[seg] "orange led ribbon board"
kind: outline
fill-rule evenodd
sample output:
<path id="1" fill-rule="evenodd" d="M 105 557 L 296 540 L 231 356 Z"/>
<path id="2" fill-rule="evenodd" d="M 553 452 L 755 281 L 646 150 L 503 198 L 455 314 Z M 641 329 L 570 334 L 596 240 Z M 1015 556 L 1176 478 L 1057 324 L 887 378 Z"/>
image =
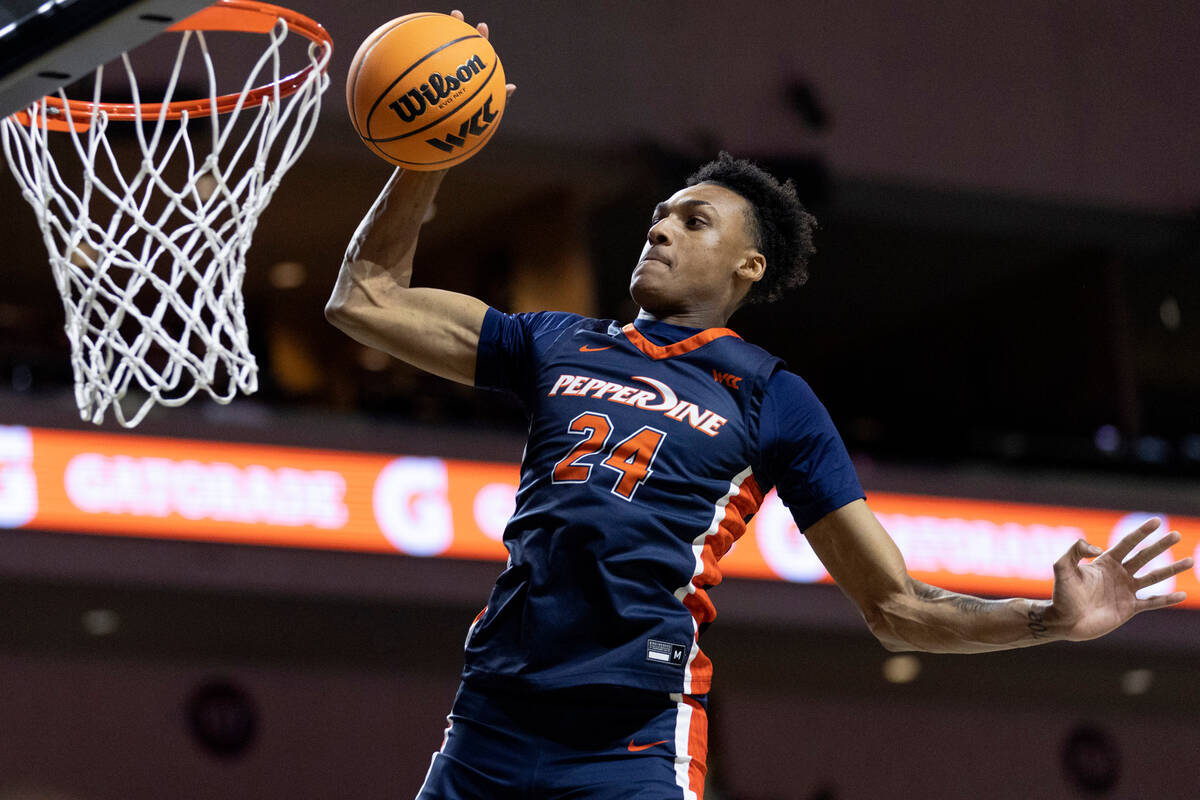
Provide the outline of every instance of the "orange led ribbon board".
<path id="1" fill-rule="evenodd" d="M 513 506 L 519 470 L 514 464 L 7 426 L 0 426 L 0 528 L 402 554 L 411 556 L 504 561 L 502 531 Z M 1096 509 L 872 492 L 869 504 L 900 547 L 915 578 L 953 590 L 989 595 L 1050 596 L 1053 562 L 1079 537 L 1105 547 L 1153 513 L 1184 537 L 1154 564 L 1200 554 L 1200 518 L 1177 515 L 1158 509 Z M 830 581 L 780 500 L 771 492 L 746 533 L 720 563 L 725 576 L 808 583 Z M 1190 593 L 1186 605 L 1200 608 L 1200 584 L 1193 570 L 1155 587 L 1154 594 L 1177 589 Z"/>

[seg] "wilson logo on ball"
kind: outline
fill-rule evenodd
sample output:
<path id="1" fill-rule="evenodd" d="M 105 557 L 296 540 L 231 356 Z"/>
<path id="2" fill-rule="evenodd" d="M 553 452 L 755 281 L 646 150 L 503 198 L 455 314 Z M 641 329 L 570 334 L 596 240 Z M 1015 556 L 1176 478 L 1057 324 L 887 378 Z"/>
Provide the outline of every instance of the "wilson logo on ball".
<path id="1" fill-rule="evenodd" d="M 478 136 L 483 135 L 497 115 L 491 108 L 492 97 L 489 96 L 482 107 L 460 126 L 458 134 L 448 133 L 442 138 L 429 138 L 425 142 L 449 154 L 456 148 L 465 146 L 468 135 Z"/>
<path id="2" fill-rule="evenodd" d="M 487 66 L 477 54 L 456 69 L 453 75 L 436 73 L 430 75 L 427 82 L 410 90 L 388 106 L 406 123 L 425 113 L 429 106 L 435 106 L 477 75 Z"/>

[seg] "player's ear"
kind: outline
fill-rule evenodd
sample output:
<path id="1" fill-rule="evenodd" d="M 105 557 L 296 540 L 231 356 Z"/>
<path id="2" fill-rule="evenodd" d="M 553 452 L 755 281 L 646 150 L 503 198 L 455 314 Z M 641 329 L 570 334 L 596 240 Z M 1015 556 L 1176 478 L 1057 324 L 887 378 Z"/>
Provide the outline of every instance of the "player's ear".
<path id="1" fill-rule="evenodd" d="M 749 250 L 746 256 L 736 269 L 736 273 L 739 277 L 752 282 L 756 282 L 760 280 L 765 272 L 765 258 L 762 253 L 756 250 Z"/>

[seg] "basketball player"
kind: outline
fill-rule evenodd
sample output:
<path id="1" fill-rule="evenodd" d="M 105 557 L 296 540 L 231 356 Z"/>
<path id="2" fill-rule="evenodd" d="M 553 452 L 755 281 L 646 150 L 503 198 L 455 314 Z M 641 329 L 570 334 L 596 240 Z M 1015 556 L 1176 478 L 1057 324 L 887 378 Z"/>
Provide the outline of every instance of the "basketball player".
<path id="1" fill-rule="evenodd" d="M 515 511 L 503 535 L 510 559 L 467 637 L 465 671 L 442 746 L 435 755 L 418 798 L 597 798 L 601 800 L 703 798 L 710 663 L 699 646 L 699 635 L 716 614 L 708 592 L 722 580 L 718 561 L 742 532 L 768 490 L 775 487 L 819 558 L 888 650 L 980 652 L 1101 636 L 1142 611 L 1178 604 L 1182 592 L 1140 600 L 1134 593 L 1192 567 L 1188 558 L 1136 578 L 1135 573 L 1180 539 L 1175 531 L 1134 553 L 1159 522 L 1146 522 L 1106 552 L 1080 539 L 1054 566 L 1053 600 L 985 600 L 939 589 L 911 579 L 898 549 L 868 507 L 848 455 L 827 413 L 802 379 L 724 326 L 734 310 L 804 282 L 815 220 L 799 204 L 791 183 L 781 184 L 753 164 L 721 154 L 655 208 L 629 288 L 641 310 L 631 325 L 555 312 L 507 315 L 469 296 L 409 285 L 418 235 L 445 173 L 396 171 L 351 240 L 326 312 L 331 322 L 357 340 L 452 381 L 515 393 L 531 418 Z"/>

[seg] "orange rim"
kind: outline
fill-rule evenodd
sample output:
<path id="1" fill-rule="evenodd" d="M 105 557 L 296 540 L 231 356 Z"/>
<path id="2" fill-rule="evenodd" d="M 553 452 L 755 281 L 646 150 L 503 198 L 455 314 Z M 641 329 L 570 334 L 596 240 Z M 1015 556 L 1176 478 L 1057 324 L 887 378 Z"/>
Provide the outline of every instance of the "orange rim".
<path id="1" fill-rule="evenodd" d="M 214 5 L 204 9 L 171 26 L 168 31 L 230 31 L 269 34 L 279 19 L 284 19 L 289 29 L 332 51 L 332 39 L 323 26 L 306 16 L 286 8 L 254 0 L 218 0 Z M 41 101 L 46 106 L 48 123 L 55 129 L 87 129 L 94 114 L 104 111 L 109 120 L 126 121 L 159 117 L 163 112 L 163 103 L 96 103 L 67 99 L 65 106 L 61 97 L 47 96 Z M 235 109 L 240 101 L 247 107 L 257 106 L 264 97 L 273 96 L 285 97 L 295 93 L 306 81 L 316 65 L 309 66 L 278 81 L 255 88 L 245 93 L 226 94 L 215 98 L 216 113 L 225 114 Z M 205 98 L 166 103 L 165 119 L 178 120 L 186 113 L 190 116 L 211 113 L 213 98 Z M 14 114 L 23 125 L 33 124 L 27 110 Z"/>

